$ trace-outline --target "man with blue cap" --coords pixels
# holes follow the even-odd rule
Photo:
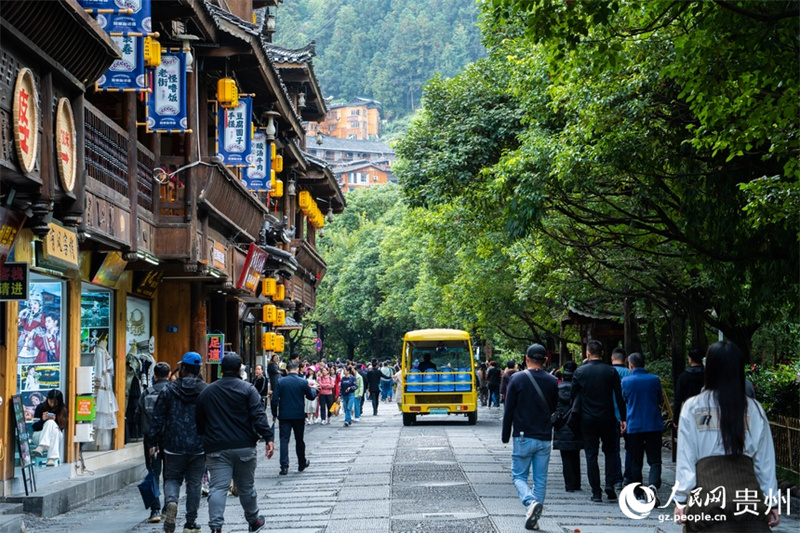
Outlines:
[[[164,454],[165,511],[164,533],[175,533],[176,521],[181,483],[186,479],[186,522],[182,533],[200,533],[201,529],[196,522],[201,494],[202,477],[205,469],[205,458],[202,440],[197,430],[195,410],[199,395],[208,386],[199,378],[202,361],[200,354],[192,351],[185,353],[181,361],[178,379],[169,383],[160,393],[153,408],[149,437],[149,442],[160,443],[150,449],[150,457],[156,457],[160,447]]]
[[[260,438],[266,440],[266,457],[271,458],[274,451],[273,432],[261,404],[261,396],[254,386],[241,378],[242,359],[234,352],[226,352],[221,361],[222,378],[209,385],[199,397],[196,415],[198,432],[203,438],[210,478],[209,497],[209,523],[212,533],[219,533],[222,529],[229,485],[232,479],[238,491],[239,499],[249,526],[249,532],[261,531],[266,522],[265,517],[259,514],[254,478],[257,463],[256,444]]]

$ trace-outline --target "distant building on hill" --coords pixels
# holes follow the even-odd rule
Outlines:
[[[339,184],[342,191],[347,192],[355,188],[364,188],[395,181],[394,175],[384,162],[372,162],[365,160],[359,160],[346,165],[337,166],[333,170],[334,175]]]
[[[307,135],[312,136],[319,132],[324,135],[341,139],[358,140],[377,140],[381,133],[381,103],[370,99],[357,97],[344,104],[330,104],[324,121],[318,124],[311,124]]]
[[[307,141],[306,152],[328,163],[335,171],[337,167],[351,164],[357,161],[365,160],[374,164],[380,168],[389,170],[396,157],[392,147],[385,143],[378,141],[353,140],[343,139],[323,135]]]

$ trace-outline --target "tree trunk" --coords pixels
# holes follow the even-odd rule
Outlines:
[[[706,334],[706,325],[702,313],[696,309],[691,309],[689,313],[690,326],[691,330],[691,347],[700,349],[704,354],[707,350],[708,346],[708,338]]]
[[[745,364],[751,364],[752,344],[752,336],[759,326],[755,325],[733,325],[721,324],[721,329],[726,338],[735,343],[742,351],[744,355]]]
[[[623,319],[624,339],[623,337],[624,348],[627,353],[641,352],[641,344],[638,333],[638,325],[633,308],[633,301],[629,298],[625,298],[623,301]]]
[[[685,370],[687,353],[686,348],[686,316],[679,310],[673,312],[669,318],[670,342],[670,352],[672,364],[672,375],[673,391],[679,375]]]

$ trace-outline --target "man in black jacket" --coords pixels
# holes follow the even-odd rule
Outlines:
[[[378,415],[378,406],[380,401],[381,385],[381,372],[379,368],[377,359],[373,359],[371,363],[371,369],[367,372],[365,382],[367,389],[369,392],[373,410],[373,416]]]
[[[187,352],[182,359],[180,367],[179,378],[169,383],[159,395],[154,406],[148,440],[152,443],[161,443],[150,447],[150,457],[156,457],[160,448],[163,449],[165,462],[164,470],[165,486],[165,516],[164,529],[165,533],[173,533],[175,529],[181,483],[186,479],[186,523],[183,533],[200,533],[201,529],[196,522],[201,493],[201,484],[205,466],[205,459],[202,441],[197,432],[195,413],[197,398],[207,385],[199,378],[202,358],[197,352]]]
[[[583,435],[584,449],[587,465],[587,475],[592,491],[591,501],[602,502],[602,496],[598,460],[600,440],[605,459],[605,490],[609,501],[616,501],[617,497],[614,488],[614,480],[616,472],[615,443],[617,422],[614,405],[614,397],[620,410],[620,429],[623,434],[626,428],[626,408],[622,395],[619,375],[613,367],[603,362],[603,347],[600,341],[592,340],[587,343],[587,360],[576,371],[573,378],[572,398],[573,402],[577,399],[581,415],[581,431]]]
[[[261,404],[261,398],[256,388],[240,378],[241,358],[235,352],[226,352],[221,362],[222,378],[208,386],[199,397],[196,414],[198,434],[202,435],[210,478],[209,489],[209,525],[213,533],[221,532],[229,485],[232,478],[238,491],[240,502],[249,525],[249,532],[260,531],[265,524],[265,517],[259,514],[256,490],[254,486],[254,476],[257,463],[256,444],[260,437],[266,441],[266,457],[271,458],[274,452],[273,433]]]
[[[279,419],[280,445],[280,475],[287,475],[289,466],[288,446],[292,431],[294,432],[296,443],[296,452],[298,460],[298,469],[301,473],[310,465],[310,461],[306,459],[305,452],[304,433],[306,416],[304,399],[313,400],[316,396],[319,385],[310,388],[307,380],[298,374],[299,362],[292,360],[287,365],[287,375],[278,381],[278,387],[273,393],[271,404],[273,419]]]
[[[135,419],[142,431],[144,443],[145,465],[148,471],[152,472],[158,482],[162,473],[163,451],[159,451],[155,457],[150,457],[150,448],[159,444],[149,440],[149,431],[154,404],[161,392],[171,382],[167,379],[171,368],[164,362],[159,362],[154,366],[153,384],[144,391],[140,397],[135,413]],[[156,523],[161,521],[162,511],[158,497],[151,506],[151,511],[148,523]],[[167,513],[165,509],[163,515]]]
[[[547,474],[551,450],[552,430],[551,416],[557,407],[558,399],[558,386],[557,379],[546,372],[543,367],[547,357],[546,349],[541,344],[533,344],[526,351],[526,371],[514,373],[509,382],[502,425],[502,443],[508,443],[513,433],[512,478],[522,504],[527,507],[525,529],[538,529],[538,520],[542,512],[546,491]],[[532,489],[528,484],[529,471],[531,471],[533,485]]]
[[[704,385],[703,351],[698,348],[691,348],[688,355],[690,366],[684,372],[679,375],[675,390],[673,408],[673,420],[676,427],[679,419],[683,403],[690,398],[700,393]]]

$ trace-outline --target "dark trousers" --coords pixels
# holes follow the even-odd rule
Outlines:
[[[630,473],[631,457],[628,445],[628,433],[622,434],[621,433],[618,422],[616,428],[617,436],[615,442],[616,447],[615,454],[617,461],[617,468],[615,474],[615,484],[621,484],[626,485],[630,483]],[[621,459],[621,455],[620,436],[625,442],[625,447],[624,470],[623,469],[623,462]]]
[[[580,490],[581,484],[580,459],[580,450],[560,450],[562,460],[564,481],[565,481],[565,490]]]
[[[280,444],[280,466],[283,468],[289,468],[289,454],[288,447],[291,433],[294,432],[298,465],[304,465],[306,460],[304,439],[305,419],[289,420],[281,420],[279,422]]]
[[[201,495],[202,478],[205,470],[205,455],[177,455],[165,453],[164,475],[165,479],[165,505],[171,502],[178,503],[181,484],[186,480],[186,523],[191,524],[196,522]]]
[[[380,400],[380,392],[379,390],[377,391],[370,391],[370,398],[372,403],[373,411],[373,415],[377,415],[378,411],[378,408]]]
[[[661,484],[661,468],[662,464],[661,453],[662,436],[661,431],[654,431],[650,432],[645,432],[629,434],[627,439],[626,448],[626,455],[631,456],[630,473],[630,482],[637,483],[642,483],[642,475],[644,455],[646,454],[649,467],[649,485],[653,485],[658,489]]]
[[[617,424],[616,419],[605,420],[601,419],[581,419],[581,430],[583,435],[584,449],[587,465],[587,475],[593,494],[598,495],[602,492],[601,488],[598,461],[599,452],[601,441],[605,460],[605,488],[613,489],[617,463],[614,453],[615,449],[614,441],[616,437],[615,424]]]
[[[333,394],[322,394],[318,396],[319,400],[319,409],[321,420],[326,421],[329,417],[330,411],[333,401]]]
[[[161,485],[161,493],[165,492],[164,486],[160,480],[162,472],[163,457],[163,453],[160,449],[156,457],[152,458],[150,457],[149,450],[154,444],[150,442],[148,438],[144,437],[143,444],[144,442],[144,448],[145,464],[148,471],[152,472],[158,484]],[[151,510],[157,511],[162,509],[158,498],[152,505]]]

